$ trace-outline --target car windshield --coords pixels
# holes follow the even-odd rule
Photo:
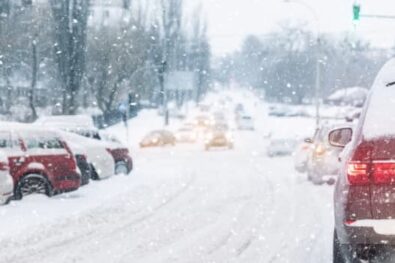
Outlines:
[[[0,263],[171,262],[300,263],[395,262],[395,0],[36,0],[0,0]]]

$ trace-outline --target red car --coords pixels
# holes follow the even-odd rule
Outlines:
[[[342,166],[335,190],[334,200],[335,208],[335,223],[333,249],[333,263],[354,262],[387,262],[386,251],[393,249],[395,245],[395,119],[394,115],[395,101],[395,59],[391,59],[381,70],[374,83],[356,129],[353,131],[349,128],[341,128],[331,131],[329,135],[329,141],[333,146],[346,147],[340,156]]]
[[[43,117],[39,119],[34,123],[37,125],[42,125],[46,127],[55,128],[65,131],[71,132],[88,138],[104,141],[104,142],[108,143],[107,151],[113,156],[115,168],[114,174],[129,174],[133,169],[133,161],[128,149],[124,146],[118,141],[114,138],[104,133],[100,135],[99,131],[95,127],[93,121],[91,117],[86,115],[74,115],[72,116],[49,116]]]
[[[77,168],[76,161],[67,144],[54,132],[45,131],[16,125],[10,128],[10,125],[4,125],[0,124],[0,140],[4,142],[1,146],[3,151],[6,152],[9,160],[10,172],[13,178],[15,187],[14,190],[14,195],[16,199],[20,199],[24,196],[35,193],[45,194],[49,196],[53,194],[63,192],[75,190],[79,188],[81,183],[81,175]]]

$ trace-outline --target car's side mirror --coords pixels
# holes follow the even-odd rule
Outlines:
[[[305,143],[312,144],[313,142],[312,138],[305,138],[304,141]]]
[[[352,128],[347,128],[340,128],[330,131],[328,140],[329,140],[330,145],[337,147],[341,147],[342,148],[346,146],[352,139],[353,132]]]

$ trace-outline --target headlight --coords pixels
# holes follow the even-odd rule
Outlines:
[[[322,147],[324,146],[320,144],[318,145],[317,145],[315,149],[315,153],[318,155],[322,155],[325,154],[325,150],[326,151],[324,147]]]
[[[158,143],[159,139],[158,138],[154,138],[150,141],[153,141],[151,142],[155,144]]]

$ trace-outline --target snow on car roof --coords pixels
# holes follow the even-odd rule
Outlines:
[[[89,115],[60,115],[56,116],[45,116],[41,117],[35,122],[36,124],[47,125],[51,125],[52,127],[65,128],[77,127],[82,128],[92,129],[96,129],[94,125],[93,120]]]
[[[367,139],[390,136],[395,137],[395,116],[392,111],[395,107],[395,59],[391,59],[381,69],[376,78],[372,87],[363,129],[363,136]]]
[[[340,100],[345,99],[345,97],[349,98],[350,99],[363,99],[367,96],[368,92],[368,89],[361,87],[348,87],[350,88],[346,88],[337,90],[329,96],[326,98],[329,100]]]
[[[48,135],[46,136],[52,136],[57,135],[56,131],[51,129],[46,129],[40,126],[29,124],[14,122],[0,122],[0,130],[3,131],[17,131],[22,133],[26,135],[33,135],[31,136],[38,135],[42,136],[46,134]]]

